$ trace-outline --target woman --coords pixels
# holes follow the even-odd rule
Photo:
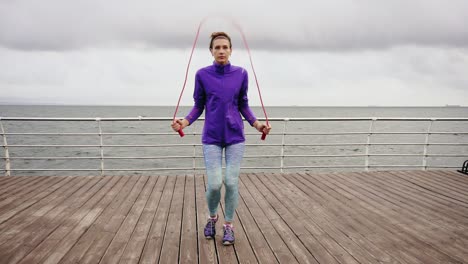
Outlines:
[[[256,119],[248,104],[248,75],[245,69],[230,64],[229,58],[232,52],[231,38],[224,32],[212,32],[209,50],[214,58],[213,64],[197,71],[195,79],[194,99],[195,103],[193,108],[184,120],[176,120],[171,127],[176,131],[183,129],[193,123],[202,113],[206,109],[202,138],[204,158],[208,182],[206,197],[210,216],[204,229],[205,237],[210,240],[215,237],[216,230],[215,225],[218,220],[217,210],[220,198],[222,183],[222,154],[224,149],[225,153],[226,169],[224,183],[226,191],[225,196],[225,222],[223,226],[223,245],[232,245],[235,241],[232,222],[235,210],[238,204],[238,180],[242,158],[244,153],[245,139],[241,115],[254,127],[260,132],[268,134],[271,128]]]

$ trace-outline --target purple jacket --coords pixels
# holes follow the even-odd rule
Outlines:
[[[186,118],[191,125],[202,113],[206,109],[202,140],[202,144],[213,144],[223,146],[239,143],[245,141],[243,122],[240,113],[252,126],[256,119],[248,104],[248,98],[247,94],[248,88],[248,74],[246,70],[241,67],[234,66],[229,63],[225,65],[221,65],[215,62],[211,65],[198,70],[195,76],[194,100],[195,102],[194,106]]]

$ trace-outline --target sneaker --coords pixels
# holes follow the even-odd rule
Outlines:
[[[234,244],[235,240],[234,233],[232,225],[224,225],[223,228],[224,232],[223,241],[223,245],[230,245]]]
[[[216,233],[216,229],[215,226],[218,219],[219,218],[217,214],[217,217],[213,219],[214,218],[209,217],[206,225],[204,229],[204,232],[205,238],[210,239],[214,238]]]

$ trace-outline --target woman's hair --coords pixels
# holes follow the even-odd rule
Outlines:
[[[214,48],[213,47],[213,43],[215,39],[226,39],[230,42],[229,43],[231,49],[232,47],[231,39],[227,33],[223,32],[214,32],[211,34],[210,49]]]

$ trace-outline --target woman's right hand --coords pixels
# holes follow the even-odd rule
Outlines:
[[[177,132],[182,129],[183,129],[189,125],[189,124],[188,120],[184,119],[183,120],[177,119],[171,124],[172,129]]]

